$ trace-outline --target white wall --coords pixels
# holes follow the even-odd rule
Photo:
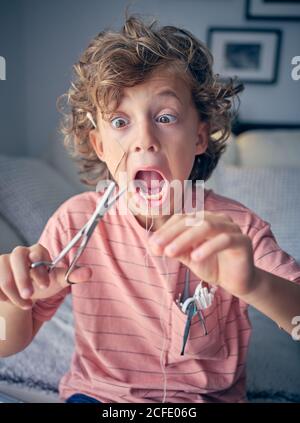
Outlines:
[[[80,53],[86,46],[90,38],[106,27],[120,28],[123,21],[124,8],[130,2],[126,0],[53,0],[13,0],[19,4],[19,12],[6,17],[14,22],[18,19],[17,13],[21,14],[23,27],[19,55],[24,57],[24,66],[19,71],[19,83],[25,91],[25,104],[19,104],[23,111],[23,121],[19,122],[14,135],[20,137],[24,127],[29,155],[45,154],[48,145],[55,137],[59,115],[55,107],[56,98],[67,89],[71,73],[72,64],[76,61]],[[158,16],[161,24],[172,24],[187,28],[202,40],[206,40],[207,29],[211,26],[223,26],[279,28],[283,30],[283,38],[278,85],[248,85],[241,97],[242,103],[240,114],[242,120],[257,122],[273,122],[300,123],[300,81],[293,81],[290,76],[291,68],[290,62],[292,57],[300,54],[300,22],[274,21],[247,21],[244,16],[244,0],[134,0],[130,11]],[[4,46],[12,31],[8,22],[2,33],[5,37]],[[17,90],[12,90],[13,103],[16,102]],[[7,64],[11,68],[16,64],[16,60]],[[3,138],[0,142],[0,150],[3,151]],[[4,108],[0,97],[0,111]],[[7,91],[4,97],[9,97]],[[0,117],[2,127],[2,113]]]

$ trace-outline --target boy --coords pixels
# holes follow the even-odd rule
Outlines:
[[[231,83],[221,84],[212,72],[212,57],[204,45],[187,31],[169,26],[155,29],[154,24],[147,25],[136,17],[129,17],[120,33],[109,31],[100,33],[90,44],[75,67],[77,77],[68,93],[71,110],[64,127],[65,145],[79,164],[82,180],[94,186],[106,176],[116,181],[119,188],[138,180],[141,184],[121,197],[120,202],[126,213],[107,213],[101,221],[80,260],[81,268],[72,273],[68,282],[64,280],[65,269],[71,261],[74,249],[65,260],[64,268],[48,273],[42,268],[28,270],[30,263],[55,257],[82,226],[93,212],[100,195],[96,192],[87,192],[73,197],[60,206],[48,222],[37,244],[29,248],[17,247],[11,254],[0,257],[0,293],[2,301],[0,312],[7,320],[10,337],[0,351],[2,356],[13,354],[30,343],[44,321],[51,318],[67,294],[72,293],[75,328],[75,349],[70,370],[59,383],[60,397],[67,402],[246,402],[245,376],[246,357],[251,328],[247,313],[247,305],[252,304],[288,332],[292,331],[292,317],[299,314],[300,288],[295,282],[300,282],[300,267],[293,258],[280,249],[270,229],[270,225],[240,203],[216,194],[210,190],[204,190],[204,213],[178,212],[182,198],[176,192],[171,195],[170,184],[176,180],[183,185],[186,180],[193,181],[193,195],[197,180],[207,180],[218,162],[230,130],[231,100],[242,88]],[[183,342],[187,316],[178,305],[189,270],[189,295],[193,295],[200,281],[205,285],[208,301],[201,309],[202,323],[197,316],[192,317],[184,353]],[[161,213],[168,200],[170,213]],[[193,218],[194,224],[188,225],[186,217]],[[212,137],[219,130],[220,138]]]

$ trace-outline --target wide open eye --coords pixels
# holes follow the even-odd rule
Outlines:
[[[111,124],[112,124],[114,128],[120,128],[124,126],[125,124],[126,126],[126,119],[118,117],[111,119]]]
[[[169,114],[164,114],[160,116],[159,115],[158,119],[160,122],[161,123],[170,123],[176,121],[176,116]],[[159,120],[161,119],[163,118],[163,120]]]

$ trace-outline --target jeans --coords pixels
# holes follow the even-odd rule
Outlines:
[[[101,401],[87,395],[80,393],[76,393],[67,398],[65,402],[68,403],[101,403]]]

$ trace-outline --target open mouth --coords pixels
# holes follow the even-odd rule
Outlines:
[[[157,170],[150,169],[148,170],[139,170],[136,174],[134,180],[135,193],[142,198],[147,201],[156,202],[160,202],[163,198],[167,188],[168,184],[166,178]]]

